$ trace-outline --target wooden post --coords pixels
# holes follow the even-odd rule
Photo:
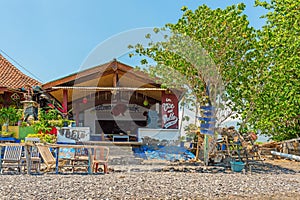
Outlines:
[[[208,141],[209,135],[205,134],[204,137],[204,161],[205,165],[208,165],[208,158],[209,160],[208,156],[208,152],[209,142]]]
[[[105,139],[104,132],[102,130],[101,137],[101,141],[105,141]]]
[[[92,149],[90,148],[88,148],[88,172],[89,174],[93,174],[93,169],[91,168],[93,168],[92,164],[93,166],[92,155]]]
[[[58,174],[59,174],[59,147],[56,147],[56,158],[55,156],[56,162],[56,166],[55,173]]]
[[[228,156],[232,157],[230,152],[230,148],[228,140],[228,136],[225,136],[226,145]]]
[[[26,160],[27,174],[30,175],[31,173],[31,146],[29,144],[25,144],[25,154]]]
[[[196,152],[196,156],[195,157],[197,162],[199,159],[200,146],[201,140],[201,136],[200,138],[201,134],[199,133],[200,134],[197,133],[195,133],[199,135],[198,136],[197,144],[195,145],[197,145]]]
[[[79,104],[80,103],[76,102],[75,107],[75,117],[76,125],[78,128],[79,124]]]
[[[63,104],[62,105],[63,109],[63,113],[64,117],[67,116],[68,110],[68,104],[67,106],[68,102],[68,91],[69,90],[65,89],[63,91]]]

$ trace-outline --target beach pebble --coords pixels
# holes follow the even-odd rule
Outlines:
[[[300,199],[300,174],[296,172],[286,171],[280,169],[276,170],[255,170],[251,173],[235,173],[226,171],[221,168],[192,165],[191,166],[147,165],[119,166],[110,166],[111,170],[109,174],[87,175],[74,174],[60,175],[53,174],[33,175],[0,175],[0,195],[1,199],[106,199],[250,199]]]

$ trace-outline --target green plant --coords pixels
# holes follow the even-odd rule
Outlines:
[[[56,135],[47,134],[43,133],[39,133],[35,134],[28,134],[27,137],[32,138],[39,138],[41,142],[46,143],[55,143],[57,138]]]
[[[21,124],[21,127],[27,127],[28,125],[28,123],[23,121]]]
[[[39,113],[39,121],[34,122],[32,125],[35,130],[36,131],[40,133],[48,133],[50,130],[51,132],[52,127],[62,127],[63,121],[63,120],[60,114],[57,110],[53,109],[45,110],[41,109]]]
[[[10,137],[14,135],[14,132],[10,132],[2,131],[1,133],[1,137]]]
[[[22,115],[22,110],[20,109],[16,109],[15,107],[11,106],[9,107],[5,107],[0,109],[0,122],[1,126],[5,124],[6,126],[6,132],[8,132],[8,125],[14,125],[21,119]]]
[[[185,142],[186,141],[186,137],[184,136],[180,136],[179,139],[180,142]]]
[[[62,127],[63,125],[63,120],[49,120],[48,122],[51,127]]]
[[[44,133],[48,132],[52,129],[47,122],[43,121],[38,121],[34,123],[32,124],[34,125],[32,125],[35,131],[39,132],[40,133]]]
[[[193,124],[190,124],[186,126],[185,125],[184,129],[186,136],[186,140],[189,141],[193,141],[191,140],[197,141],[197,132],[199,131],[199,127],[198,129],[197,125]]]

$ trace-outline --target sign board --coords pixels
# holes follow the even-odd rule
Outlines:
[[[60,143],[72,143],[89,141],[90,139],[90,128],[88,127],[63,127],[59,129],[58,128],[57,138],[57,142]]]
[[[212,106],[201,106],[200,108],[203,114],[203,117],[201,117],[197,118],[201,121],[200,126],[200,132],[201,134],[212,135],[214,134],[216,119],[214,116],[214,112],[215,108]]]
[[[178,129],[179,122],[178,113],[178,101],[177,96],[171,93],[162,92],[162,128],[167,129]]]

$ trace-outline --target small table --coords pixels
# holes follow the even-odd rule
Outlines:
[[[126,139],[128,143],[129,141],[129,136],[127,135],[113,135],[113,142],[115,142],[115,139]]]

